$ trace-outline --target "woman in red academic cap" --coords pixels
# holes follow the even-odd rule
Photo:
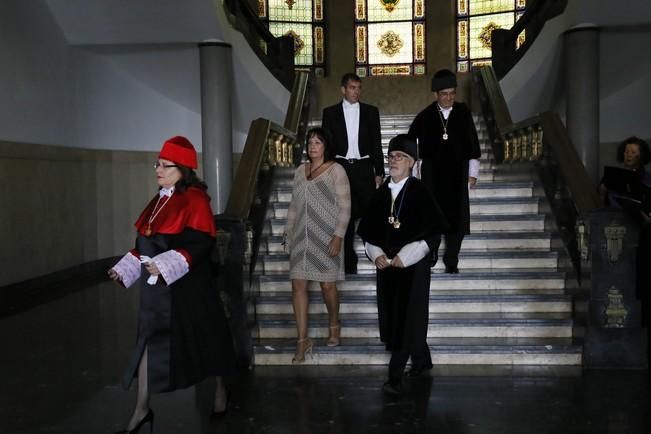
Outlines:
[[[135,225],[137,230],[136,246],[108,271],[109,277],[128,288],[139,279],[140,299],[137,343],[124,377],[124,384],[127,388],[136,376],[138,387],[137,400],[133,414],[124,432],[135,433],[148,422],[153,425],[154,414],[149,405],[150,393],[166,392],[191,386],[210,376],[215,376],[217,385],[214,406],[214,414],[225,414],[229,397],[222,378],[234,369],[234,351],[223,308],[216,289],[211,282],[210,253],[215,241],[215,226],[206,185],[196,176],[197,155],[193,146],[185,137],[177,136],[165,141],[154,167],[160,189],[142,212]]]

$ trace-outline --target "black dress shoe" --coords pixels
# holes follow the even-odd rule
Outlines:
[[[153,432],[154,413],[150,408],[146,415],[138,422],[134,428],[130,430],[126,429],[124,430],[118,431],[114,434],[120,434],[124,433],[129,434],[137,434],[140,430],[146,423],[150,423],[150,433]]]
[[[417,377],[421,375],[424,371],[431,370],[433,366],[432,364],[431,364],[423,366],[413,367],[405,374],[409,377]]]
[[[396,396],[401,394],[402,392],[402,385],[400,381],[398,380],[390,380],[386,382],[385,382],[382,388],[383,391],[388,394]]]
[[[457,266],[446,266],[445,269],[445,273],[452,274],[458,274],[459,272],[459,270]]]

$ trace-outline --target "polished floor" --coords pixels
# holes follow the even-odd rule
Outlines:
[[[381,390],[386,368],[381,367],[262,367],[229,380],[233,393],[228,414],[217,421],[209,418],[212,393],[210,379],[196,387],[153,397],[152,407],[156,413],[154,433],[314,434],[319,433],[441,433],[445,434],[496,433],[651,433],[648,371],[594,371],[577,368],[477,367],[436,367],[429,376],[405,382],[405,393],[399,398],[386,397]],[[137,298],[134,293],[106,282],[0,321],[0,371],[4,372],[0,390],[0,434],[45,433],[110,433],[123,428],[135,398],[134,392],[121,390],[119,382],[134,336]]]

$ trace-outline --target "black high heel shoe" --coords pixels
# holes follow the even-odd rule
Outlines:
[[[149,409],[147,413],[138,423],[132,430],[125,429],[125,430],[118,431],[114,434],[137,434],[144,424],[148,422],[150,423],[150,434],[153,432],[154,414],[153,410]]]
[[[223,410],[219,411],[213,411],[211,415],[211,419],[219,418],[227,414],[230,401],[230,399],[231,393],[229,389],[227,389],[226,394],[226,400],[225,405]]]

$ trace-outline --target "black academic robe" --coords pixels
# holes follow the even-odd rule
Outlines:
[[[214,232],[214,223],[208,196],[201,189],[191,188],[184,192],[175,192],[168,205],[163,208],[151,225],[153,233],[145,235],[147,225],[153,206],[158,199],[154,197],[137,222],[138,234],[135,249],[130,252],[137,257],[144,255],[153,258],[157,255],[173,249],[184,256],[189,264],[189,272],[169,285],[161,277],[154,286],[146,282],[149,275],[143,264],[138,285],[140,293],[137,342],[128,364],[122,383],[127,388],[137,374],[137,369],[145,347],[148,352],[148,379],[150,393],[166,392],[191,386],[210,376],[229,375],[234,371],[235,359],[233,344],[222,302],[213,281],[210,255],[215,243]]]
[[[382,248],[388,258],[392,258],[406,245],[412,242],[424,240],[432,250],[436,235],[447,230],[447,224],[437,204],[422,182],[412,176],[395,199],[394,207],[400,209],[398,216],[400,227],[396,228],[388,222],[392,200],[388,180],[379,188],[371,199],[358,227],[358,233],[364,241]],[[426,255],[421,261],[409,267],[403,268],[388,267],[383,270],[377,270],[377,297],[380,335],[388,350],[410,352],[422,346],[426,339],[429,315],[429,295],[431,255]]]
[[[441,208],[449,224],[450,233],[466,234],[470,233],[470,223],[468,185],[468,160],[473,159],[479,159],[481,155],[477,134],[469,107],[462,103],[455,103],[448,119],[447,128],[448,140],[443,140],[443,126],[438,111],[438,103],[434,102],[418,114],[410,126],[409,134],[419,139],[419,157],[423,160],[421,175],[421,179],[430,190]]]

